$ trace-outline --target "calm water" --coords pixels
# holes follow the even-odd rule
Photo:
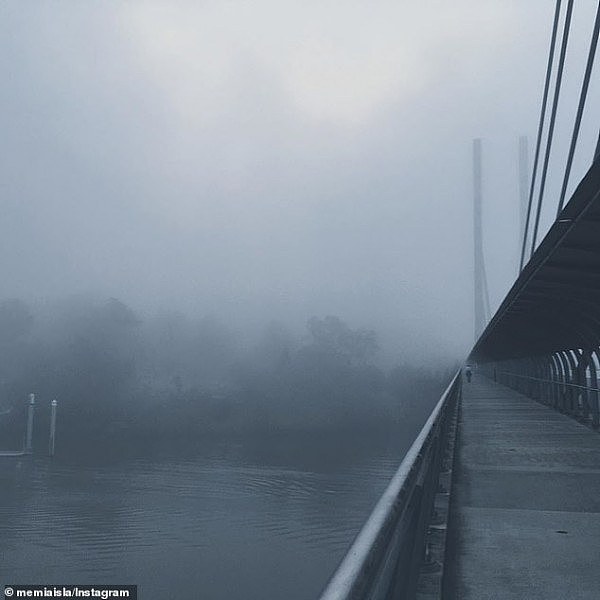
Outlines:
[[[216,443],[192,453],[156,453],[151,457],[114,457],[104,461],[80,459],[0,459],[0,583],[107,583],[138,584],[140,599],[192,598],[223,600],[307,599],[316,598],[393,473],[407,444],[357,447],[332,442],[289,442],[279,441],[256,446],[239,443]]]

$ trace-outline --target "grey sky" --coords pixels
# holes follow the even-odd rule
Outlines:
[[[533,149],[554,2],[547,0],[434,2],[280,1],[220,2],[1,2],[0,7],[0,117],[3,132],[0,154],[0,246],[3,295],[33,300],[89,291],[118,297],[147,312],[167,306],[198,314],[215,313],[243,328],[276,317],[298,327],[311,315],[337,314],[354,325],[377,327],[387,345],[401,352],[432,353],[464,353],[472,340],[471,233],[471,138],[484,137],[485,242],[493,306],[498,304],[514,277],[518,243],[516,137],[527,133]],[[577,3],[553,166],[561,171],[595,8],[592,0]],[[581,178],[597,137],[599,85],[593,81],[572,183]],[[551,179],[543,226],[548,227],[559,180]]]

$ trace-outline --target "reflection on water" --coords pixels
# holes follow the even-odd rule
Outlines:
[[[155,455],[150,458],[130,458],[101,463],[87,460],[3,459],[0,463],[0,583],[105,583],[138,584],[141,599],[200,598],[223,600],[307,599],[316,598],[398,464],[400,449],[358,450],[330,443],[331,447],[278,442],[255,449],[242,444],[216,444],[193,455]]]

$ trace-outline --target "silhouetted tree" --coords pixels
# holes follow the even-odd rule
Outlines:
[[[340,319],[335,316],[326,316],[323,320],[313,316],[308,322],[307,327],[312,339],[313,345],[324,352],[340,358],[351,364],[364,364],[375,354],[378,349],[377,339],[374,331],[364,329],[352,330]]]
[[[33,317],[29,308],[21,299],[8,299],[0,302],[0,344],[9,344],[26,335],[31,330],[33,323]]]

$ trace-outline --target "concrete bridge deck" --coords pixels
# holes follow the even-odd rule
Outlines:
[[[450,576],[449,597],[464,600],[597,600],[600,596],[600,434],[557,412],[482,376],[475,376],[470,384],[464,382],[453,490],[447,572]]]

